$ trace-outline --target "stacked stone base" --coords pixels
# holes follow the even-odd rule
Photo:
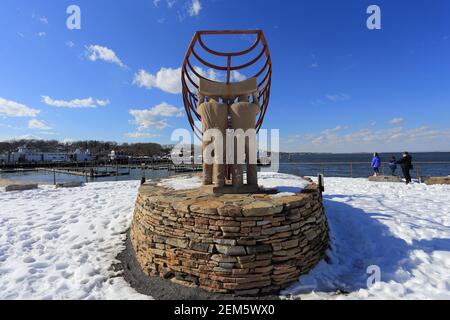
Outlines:
[[[324,257],[329,242],[327,221],[317,185],[312,183],[301,193],[287,196],[271,195],[263,193],[241,195],[214,195],[202,193],[200,189],[177,191],[159,186],[155,183],[142,185],[138,196],[131,228],[131,239],[138,263],[144,272],[150,276],[160,276],[182,285],[201,288],[213,292],[243,295],[257,295],[278,292],[297,280],[299,276],[308,272]]]

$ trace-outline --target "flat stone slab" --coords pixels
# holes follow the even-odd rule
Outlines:
[[[428,185],[450,185],[450,176],[446,177],[428,177],[422,178],[424,183]]]
[[[84,185],[84,183],[82,182],[67,182],[65,183],[60,183],[56,184],[56,188],[70,188],[83,187]]]
[[[201,187],[200,186],[200,190],[207,193],[214,194],[243,194],[256,193],[260,191],[260,189],[256,184],[255,186],[249,185],[245,185],[238,188],[236,188],[230,185],[228,186],[217,187],[212,185],[206,185]]]
[[[382,176],[371,176],[367,179],[370,181],[375,182],[402,182],[401,178],[398,176],[386,176],[380,175]]]
[[[18,185],[9,185],[5,187],[5,191],[7,192],[18,191],[23,191],[36,189],[38,188],[38,184],[22,184]]]

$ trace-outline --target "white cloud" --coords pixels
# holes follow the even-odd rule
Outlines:
[[[94,99],[91,97],[84,99],[74,99],[69,101],[61,100],[55,100],[48,96],[42,96],[42,102],[50,106],[68,108],[94,108],[106,106],[111,103],[109,102],[111,101],[107,100]]]
[[[47,17],[43,16],[44,17],[40,17],[39,20],[41,22],[45,24],[48,24],[48,21]]]
[[[25,35],[23,33],[19,32],[17,32],[17,36],[18,34],[21,38],[25,38]]]
[[[334,134],[336,133],[350,128],[349,126],[344,126],[341,125],[337,126],[335,128],[327,129],[321,132],[325,135],[329,135]]]
[[[13,140],[43,140],[42,137],[37,136],[29,134],[25,134],[27,135],[22,135],[14,138]]]
[[[311,68],[318,68],[319,66],[320,65],[316,62],[315,62],[311,64],[310,67]]]
[[[7,124],[0,123],[0,127],[11,129],[15,130],[19,130],[23,128],[19,127],[18,127]]]
[[[129,114],[135,118],[130,122],[138,126],[138,131],[142,132],[143,131],[149,129],[158,129],[160,130],[165,128],[169,125],[164,118],[171,117],[181,117],[183,113],[181,109],[169,104],[164,102],[152,108],[148,109],[133,109],[129,110]]]
[[[46,32],[39,32],[36,34],[40,37],[45,37],[46,36]]]
[[[176,1],[177,0],[167,0],[165,1],[168,8],[170,9],[175,5]],[[159,7],[161,0],[153,0],[153,4],[156,8],[160,8]]]
[[[345,101],[350,100],[350,96],[349,95],[344,93],[339,93],[341,94],[330,94],[326,95],[326,98],[330,101],[334,102]]]
[[[168,8],[172,8],[176,2],[176,0],[166,0],[167,6]]]
[[[448,151],[448,141],[450,138],[450,130],[438,130],[432,129],[427,126],[406,129],[401,127],[390,128],[377,130],[372,128],[365,128],[350,132],[344,132],[350,127],[344,126],[338,126],[334,128],[324,130],[320,133],[316,134],[306,134],[291,136],[287,138],[283,148],[292,151],[315,152],[366,152],[381,151],[390,152],[407,150],[424,151]]]
[[[66,45],[71,48],[73,48],[75,45],[75,43],[71,41],[67,41],[69,42],[66,42]]]
[[[151,109],[151,113],[155,116],[168,117],[181,117],[182,115],[182,109],[179,109],[175,107],[164,102],[156,106]]]
[[[28,128],[32,129],[45,130],[49,130],[53,129],[44,122],[36,119],[32,119],[28,121]]]
[[[9,100],[0,97],[0,116],[9,117],[36,117],[40,112],[40,110],[30,108],[22,104]]]
[[[223,79],[222,78],[222,76],[213,69],[209,68],[210,69],[205,70],[200,67],[196,66],[194,66],[195,71],[202,76],[214,81]],[[193,81],[197,83],[198,85],[198,78],[195,74],[191,73],[190,75]],[[243,76],[238,71],[237,76],[241,75],[242,76]]]
[[[231,73],[231,80],[234,81],[238,82],[243,81],[247,79],[247,77],[238,71],[237,70],[233,70]]]
[[[40,131],[39,134],[50,136],[60,135],[58,134],[60,133],[50,131]]]
[[[192,0],[190,4],[189,3],[188,12],[189,16],[197,16],[199,15],[201,10],[202,10],[202,6],[199,0]]]
[[[138,139],[153,138],[158,137],[161,135],[155,134],[154,134],[146,132],[134,132],[132,133],[126,133],[125,136],[132,139]]]
[[[89,60],[93,61],[94,62],[98,60],[102,60],[106,62],[115,64],[121,67],[126,67],[119,58],[114,51],[106,47],[97,45],[90,45],[86,47],[86,54]]]
[[[174,69],[162,67],[156,74],[152,74],[143,69],[139,70],[134,76],[133,84],[147,89],[157,88],[165,92],[173,94],[179,94],[182,92],[181,73],[181,68]],[[195,71],[201,75],[206,77],[212,80],[216,80],[220,79],[220,75],[212,69],[205,70],[197,66],[194,66]],[[192,72],[191,75],[192,80],[198,83],[198,79]],[[236,76],[244,77],[239,72]]]
[[[181,68],[174,69],[170,68],[166,68],[162,67],[155,75],[149,73],[142,69],[135,74],[133,84],[138,85],[136,86],[147,88],[147,89],[158,88],[163,91],[174,94],[178,94],[182,92],[181,77]]]
[[[403,123],[404,119],[399,117],[395,118],[394,118],[389,121],[389,124],[394,125],[399,125]]]
[[[185,20],[186,16],[186,14],[182,12],[178,11],[177,12],[177,19],[179,22],[183,22]]]

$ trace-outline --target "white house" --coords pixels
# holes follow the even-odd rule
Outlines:
[[[125,160],[129,158],[124,152],[117,152],[114,150],[112,150],[109,155],[108,155],[111,161],[121,160]]]
[[[73,160],[78,161],[91,161],[95,160],[95,156],[91,155],[89,150],[87,150],[84,152],[83,153],[80,149],[76,149],[75,153],[73,155]]]
[[[29,162],[42,162],[46,161],[50,162],[55,161],[61,162],[62,161],[70,161],[70,155],[66,153],[56,152],[45,152],[33,151],[24,146],[21,147],[19,147],[17,151],[12,153],[3,155],[2,159],[5,159],[5,163]]]
[[[49,162],[55,161],[59,161],[57,162],[64,161],[69,161],[70,159],[70,158],[69,154],[63,153],[59,153],[53,152],[55,153],[42,153],[42,161],[51,161]]]
[[[39,162],[44,161],[43,154],[43,153],[30,150],[25,146],[21,146],[23,147],[19,147],[17,152],[15,152],[11,153],[10,163],[11,162]]]

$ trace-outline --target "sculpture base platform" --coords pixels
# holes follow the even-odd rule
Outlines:
[[[212,185],[206,185],[201,187],[200,186],[200,191],[203,192],[213,194],[245,194],[262,192],[262,190],[260,190],[259,186],[255,185],[245,185],[239,188],[236,188],[231,185],[227,185],[225,186],[219,187]]]
[[[131,241],[137,261],[144,273],[150,276],[159,276],[181,285],[192,287],[199,287],[212,292],[242,295],[261,295],[278,292],[297,280],[299,276],[308,272],[324,257],[329,241],[328,226],[318,186],[312,182],[300,193],[287,193],[269,194],[262,192],[239,194],[212,194],[200,188],[185,190],[176,190],[160,185],[156,182],[149,182],[140,188],[130,232]]]

